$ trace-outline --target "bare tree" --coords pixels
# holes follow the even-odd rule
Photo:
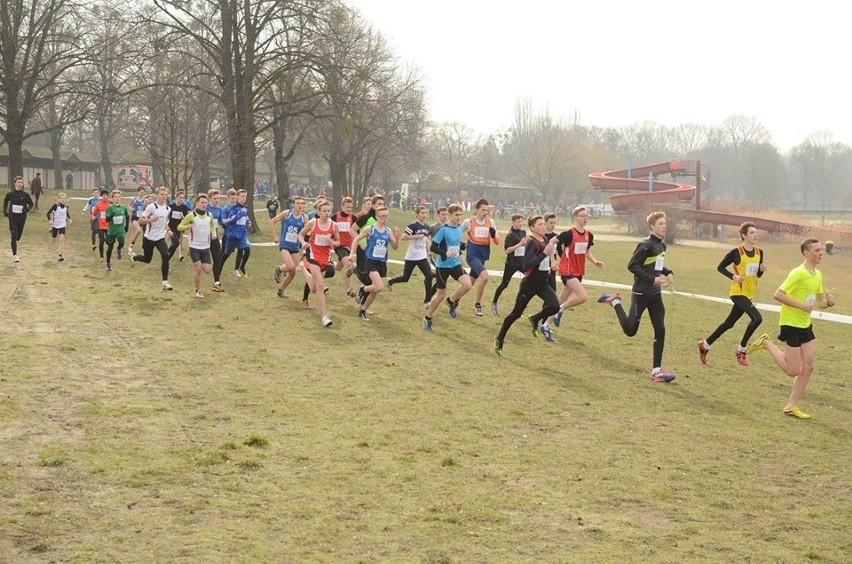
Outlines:
[[[75,82],[69,71],[84,64],[85,60],[77,34],[56,32],[73,26],[78,17],[75,4],[70,0],[0,0],[0,136],[9,148],[9,177],[23,174],[22,152],[25,139],[68,124],[62,120],[32,128],[33,118],[53,100],[60,100],[79,89],[79,83]]]
[[[802,143],[792,150],[791,159],[793,167],[798,171],[797,188],[802,197],[802,207],[807,210],[811,204],[811,196],[818,198],[820,207],[827,210],[835,205],[849,188],[849,176],[852,171],[852,148],[835,140],[831,133],[823,131],[812,134]]]
[[[470,128],[459,123],[446,123],[438,126],[432,134],[434,138],[434,145],[437,149],[438,153],[437,171],[449,182],[456,192],[477,180],[478,163],[481,143],[475,132]]]

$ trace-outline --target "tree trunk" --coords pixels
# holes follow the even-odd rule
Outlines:
[[[8,178],[9,188],[13,188],[13,179],[17,176],[23,176],[23,132],[18,133],[9,127],[5,140],[7,144],[9,156]]]
[[[100,147],[101,165],[103,173],[102,184],[112,188],[116,187],[113,176],[113,167],[109,150],[109,139],[106,133],[105,125],[102,118],[98,123]]]
[[[62,133],[56,130],[50,131],[50,140],[53,163],[54,179],[54,187],[57,189],[62,189],[64,181],[60,149],[61,143]]]
[[[345,193],[347,192],[347,168],[346,164],[333,158],[328,161],[332,185],[332,195],[333,209],[340,209],[340,205]]]

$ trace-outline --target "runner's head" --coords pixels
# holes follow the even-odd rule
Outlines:
[[[533,233],[539,236],[543,236],[546,231],[546,223],[542,215],[532,215],[528,220],[528,226]]]
[[[237,202],[242,205],[246,203],[247,197],[247,191],[243,189],[241,189],[237,191]]]
[[[666,214],[661,211],[657,211],[650,213],[647,217],[647,221],[650,231],[656,236],[661,239],[665,237],[667,229]]]
[[[739,232],[742,240],[751,244],[755,244],[757,240],[757,229],[756,225],[752,222],[745,222],[739,227]]]
[[[208,198],[209,204],[214,206],[218,206],[218,203],[220,194],[219,190],[215,189],[210,189],[207,194]]]
[[[156,191],[156,197],[157,203],[161,205],[165,203],[167,199],[168,195],[168,189],[164,186],[159,186]]]
[[[233,206],[237,201],[237,199],[238,193],[236,189],[232,188],[227,191],[227,193],[228,203]]]
[[[420,205],[415,208],[415,216],[417,220],[421,223],[425,221],[427,213],[427,207]]]
[[[67,203],[67,194],[63,192],[58,195],[58,202],[64,205],[68,204]]]
[[[482,198],[477,200],[475,204],[475,215],[479,220],[483,220],[488,215],[490,208],[489,202],[486,199]]]
[[[548,212],[543,217],[545,221],[546,225],[546,233],[552,233],[555,229],[557,219],[557,215],[552,212]]]
[[[100,190],[100,199],[103,201],[108,201],[110,197],[110,191],[105,188]]]
[[[445,206],[439,206],[436,211],[438,220],[441,224],[446,223],[448,214],[448,208]]]
[[[208,196],[202,193],[196,196],[195,201],[195,207],[197,211],[204,213],[208,204]]]
[[[382,207],[376,208],[376,219],[378,224],[383,226],[387,224],[387,221],[389,217],[389,210],[384,206],[380,206]]]
[[[182,205],[184,202],[185,198],[185,194],[182,190],[178,190],[180,191],[177,191],[175,197],[175,201],[177,205]]]
[[[352,198],[347,196],[341,202],[341,210],[347,214],[351,214],[353,209],[354,202]]]
[[[111,193],[111,199],[113,204],[116,205],[120,205],[121,201],[122,194],[120,190],[116,189],[114,189]]]
[[[522,228],[523,216],[520,214],[513,214],[511,217],[512,227],[516,230],[521,230]]]
[[[329,218],[331,210],[331,203],[327,201],[323,201],[318,205],[317,210],[319,217],[324,220]]]
[[[19,176],[16,176],[13,181],[14,189],[18,191],[22,190],[24,185],[24,181],[23,177]],[[97,188],[96,190],[95,188],[93,194],[96,195]]]
[[[293,212],[299,216],[303,212],[305,205],[305,201],[303,197],[297,196],[293,201]]]
[[[461,219],[463,211],[463,208],[458,204],[453,204],[448,207],[447,213],[447,221],[450,226],[454,227],[461,223]]]
[[[577,206],[572,210],[572,214],[575,226],[581,228],[585,226],[588,220],[589,214],[588,209],[584,206]]]

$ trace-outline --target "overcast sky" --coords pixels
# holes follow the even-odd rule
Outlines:
[[[770,131],[778,148],[785,152],[816,131],[831,131],[837,141],[852,144],[852,98],[849,55],[852,50],[852,26],[839,2],[816,1],[784,3],[721,0],[703,3],[668,0],[634,1],[527,0],[513,3],[490,0],[431,0],[423,3],[404,0],[345,0],[385,35],[403,60],[419,67],[426,81],[432,120],[459,121],[484,134],[509,126],[517,99],[528,96],[539,110],[547,105],[554,116],[567,118],[577,112],[583,125],[616,126],[652,121],[671,126],[684,123],[716,125],[733,114],[754,117]]]

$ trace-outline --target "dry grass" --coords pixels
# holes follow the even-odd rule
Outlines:
[[[193,300],[188,264],[174,265],[175,293],[160,293],[156,264],[131,271],[123,260],[108,277],[86,248],[84,229],[75,224],[68,264],[54,263],[45,229],[28,224],[19,267],[0,265],[0,340],[0,552],[9,561],[295,561],[414,560],[435,562],[520,560],[573,561],[656,560],[845,561],[852,550],[849,478],[850,416],[848,327],[818,321],[818,366],[802,406],[815,417],[806,423],[780,415],[790,382],[760,353],[747,369],[736,365],[732,352],[742,325],[716,343],[708,366],[700,366],[693,347],[726,315],[728,307],[669,295],[666,364],[680,375],[673,385],[652,384],[647,378],[651,337],[648,323],[634,340],[621,336],[610,308],[591,303],[567,314],[554,346],[533,339],[523,322],[510,331],[503,360],[494,356],[489,345],[501,318],[474,318],[468,297],[456,321],[439,309],[433,334],[422,333],[419,278],[379,297],[370,323],[360,323],[336,279],[328,296],[335,326],[321,329],[316,311],[302,312],[297,298],[277,299],[271,279],[274,250],[257,246],[249,263],[250,281],[225,280],[229,293]],[[674,246],[668,256],[680,290],[724,296],[727,287],[715,270],[721,250]],[[758,301],[764,301],[799,258],[794,247],[770,244]],[[634,244],[602,241],[594,250],[608,268],[589,277],[629,283],[624,266]],[[836,255],[822,265],[828,285],[851,287],[849,257]],[[840,290],[838,312],[852,314],[852,301]],[[766,313],[764,329],[773,329],[778,316]],[[500,301],[508,312],[516,285]]]

